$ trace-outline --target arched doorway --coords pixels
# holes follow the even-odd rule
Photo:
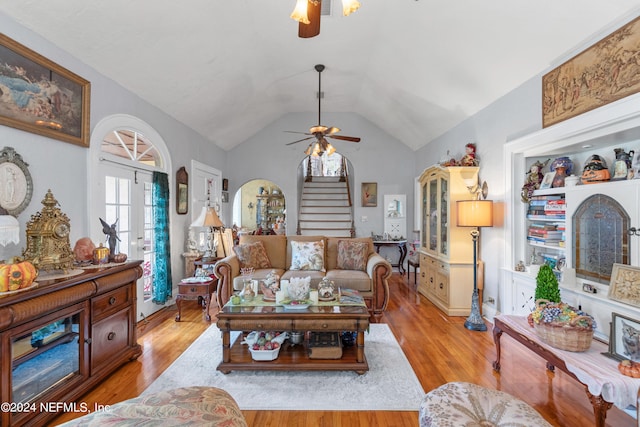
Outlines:
[[[156,251],[154,233],[153,204],[152,200],[153,186],[152,177],[154,172],[168,173],[171,169],[170,158],[165,142],[156,130],[140,119],[127,115],[114,115],[106,118],[97,124],[91,136],[90,197],[90,237],[96,244],[106,239],[99,218],[110,224],[115,224],[119,240],[116,251],[126,254],[129,259],[143,259],[143,276],[137,283],[137,303],[136,312],[139,320],[160,309],[163,305],[153,304],[152,284],[159,267],[165,274],[170,267],[163,263],[158,264],[155,257]]]
[[[272,181],[263,179],[255,179],[246,183],[239,188],[234,197],[233,214],[233,223],[239,228],[241,232],[253,232],[257,230],[265,234],[273,232],[279,234],[285,232],[286,226],[286,201],[282,189]]]

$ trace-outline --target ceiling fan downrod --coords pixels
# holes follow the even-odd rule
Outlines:
[[[318,95],[317,93],[318,99],[318,127],[322,126],[321,123],[321,100],[322,96],[321,87],[321,74],[325,67],[323,64],[318,64],[314,67],[318,74]]]

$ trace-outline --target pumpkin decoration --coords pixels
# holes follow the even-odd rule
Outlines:
[[[14,258],[7,264],[0,265],[0,292],[13,291],[26,288],[32,285],[37,275],[37,271],[31,262],[22,260],[19,258]]]

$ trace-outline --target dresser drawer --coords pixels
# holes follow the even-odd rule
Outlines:
[[[300,331],[307,331],[311,330],[318,331],[326,330],[349,331],[356,331],[358,326],[358,321],[354,319],[339,319],[335,320],[331,319],[295,319],[293,323],[293,330]]]
[[[247,331],[251,331],[255,330],[262,331],[292,331],[292,319],[232,319],[227,322],[218,322],[218,327],[222,330],[226,329],[224,323],[227,323],[228,330]]]
[[[94,322],[99,320],[128,306],[131,302],[131,284],[114,290],[94,298],[91,301],[92,318]]]
[[[115,360],[120,352],[124,351],[128,348],[130,328],[131,308],[127,308],[99,322],[93,324],[91,335],[91,367],[92,371],[100,368],[111,359]]]

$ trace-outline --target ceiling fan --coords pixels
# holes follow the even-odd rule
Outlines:
[[[310,128],[308,132],[284,131],[290,133],[297,133],[307,135],[307,137],[291,142],[285,145],[290,145],[316,138],[316,141],[311,143],[305,152],[306,155],[321,156],[326,152],[329,156],[335,152],[335,148],[328,142],[326,138],[330,138],[352,142],[360,142],[360,138],[340,135],[335,135],[341,130],[336,127],[328,127],[321,124],[321,100],[322,96],[321,85],[321,74],[325,67],[323,64],[318,64],[314,67],[318,74],[318,124]]]
[[[295,8],[291,15],[291,18],[299,22],[298,37],[303,38],[311,38],[320,34],[320,22],[322,11],[322,0],[297,0]],[[343,15],[347,16],[358,9],[360,5],[359,1],[355,0],[342,0],[343,6]]]

